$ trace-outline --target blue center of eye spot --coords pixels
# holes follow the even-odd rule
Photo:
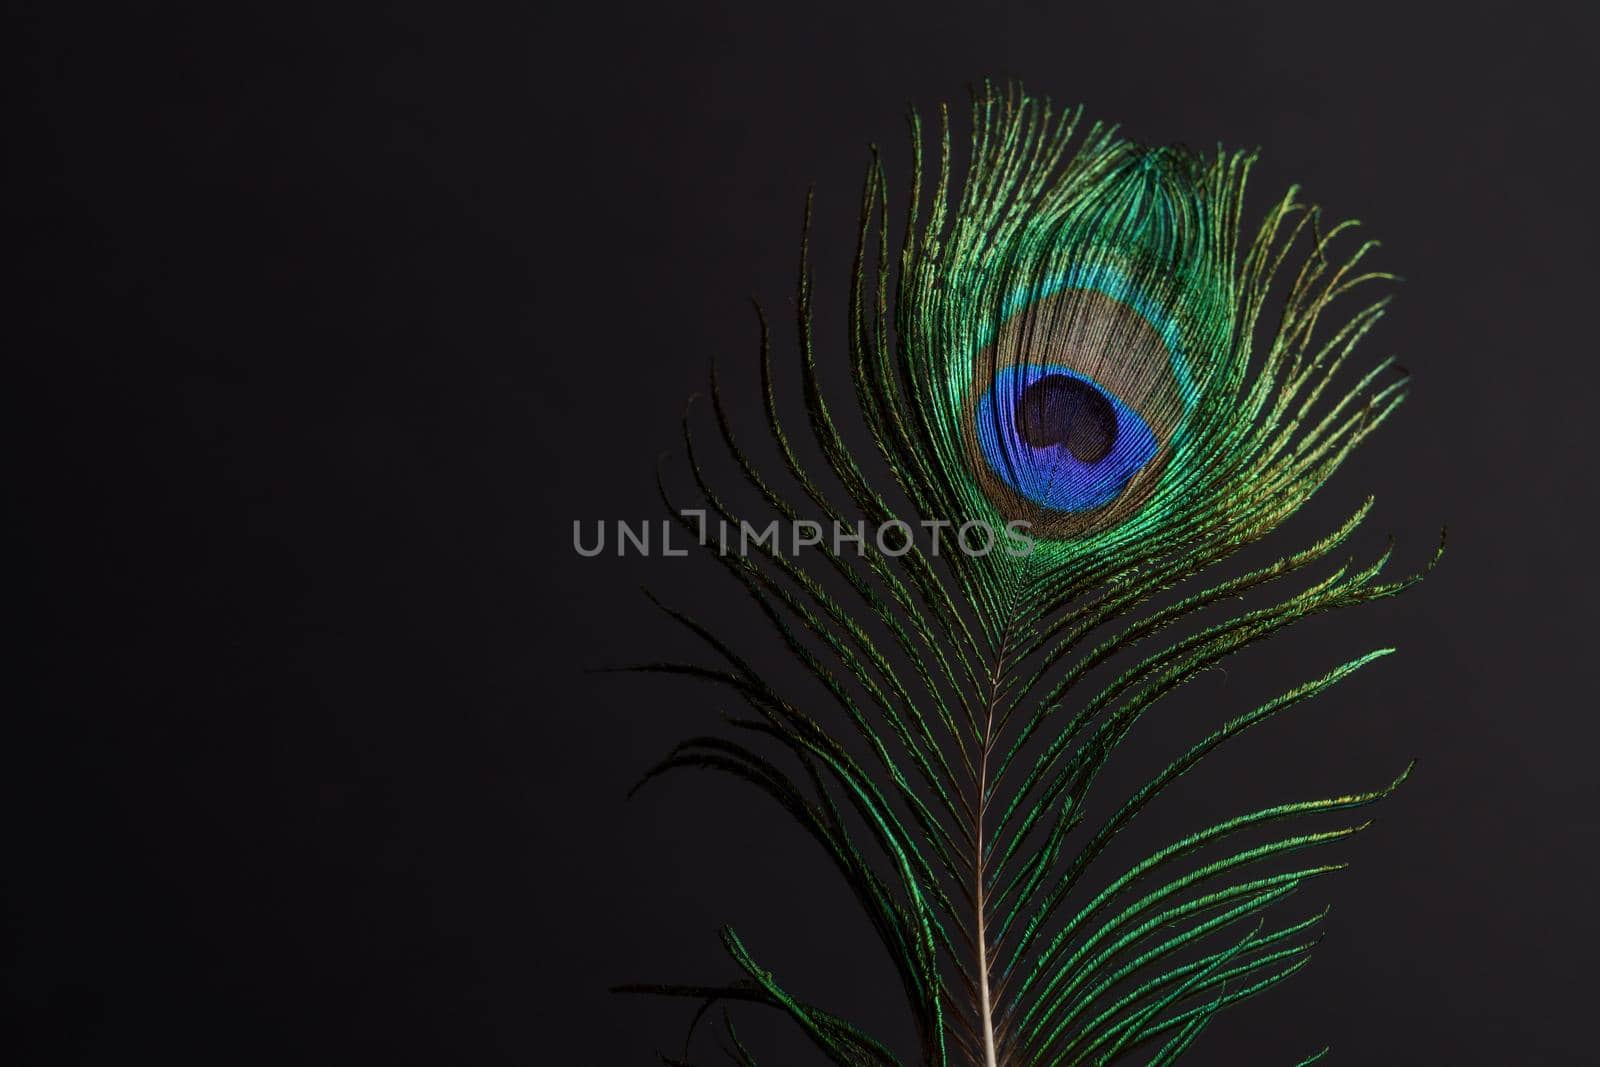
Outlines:
[[[992,385],[978,401],[975,416],[980,449],[988,466],[1002,480],[1033,503],[1054,511],[1082,512],[1103,506],[1119,496],[1131,478],[1159,452],[1159,441],[1144,419],[1123,401],[1084,374],[1066,367],[1049,364],[1007,367],[996,372]]]

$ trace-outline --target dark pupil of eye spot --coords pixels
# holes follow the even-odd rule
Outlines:
[[[1112,404],[1098,388],[1078,379],[1062,375],[1046,375],[1025,388],[1018,399],[1015,411],[1015,421],[1020,436],[1030,446],[1040,448],[1064,444],[1073,457],[1084,463],[1096,463],[1110,452],[1117,435],[1117,417]]]

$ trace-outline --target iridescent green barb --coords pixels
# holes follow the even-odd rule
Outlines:
[[[1247,154],[1141,147],[1046,101],[986,85],[976,93],[968,170],[956,193],[948,118],[943,112],[933,165],[912,116],[913,173],[896,256],[883,169],[875,154],[865,182],[849,317],[851,365],[860,414],[910,511],[891,502],[844,441],[817,378],[810,276],[803,249],[798,312],[801,392],[809,430],[845,500],[803,464],[781,418],[767,321],[760,323],[765,418],[793,489],[783,491],[737,440],[714,372],[710,399],[720,440],[772,514],[738,515],[706,479],[686,416],[683,436],[699,500],[690,510],[661,495],[691,535],[703,530],[684,510],[732,525],[809,519],[874,529],[1029,530],[1032,551],[937,551],[911,537],[814,544],[798,555],[759,539],[742,555],[701,540],[747,591],[775,634],[838,708],[825,713],[777,691],[729,643],[685,614],[664,608],[717,654],[719,666],[654,663],[640,669],[693,676],[726,685],[750,712],[727,720],[728,733],[687,738],[643,778],[690,766],[723,771],[763,791],[814,839],[850,887],[898,972],[926,1065],[1176,1063],[1218,1011],[1278,983],[1306,965],[1320,914],[1268,926],[1267,909],[1338,865],[1287,859],[1358,833],[1367,823],[1287,831],[1280,824],[1368,805],[1397,787],[1275,804],[1202,829],[1149,854],[1084,899],[1084,876],[1112,839],[1173,782],[1227,740],[1315,695],[1392,650],[1372,650],[1218,726],[1093,825],[1084,806],[1102,768],[1144,714],[1181,685],[1245,647],[1313,614],[1391,596],[1418,580],[1380,581],[1389,552],[1366,564],[1349,558],[1303,587],[1221,621],[1199,613],[1254,592],[1262,598],[1333,557],[1367,515],[1371,501],[1318,543],[1209,586],[1198,576],[1282,524],[1402,402],[1404,381],[1389,359],[1339,385],[1352,350],[1383,314],[1387,297],[1334,314],[1335,300],[1391,276],[1361,267],[1373,241],[1335,256],[1332,246],[1353,223],[1328,226],[1290,190],[1241,244]],[[899,1064],[895,1055],[855,1026],[788,991],[731,928],[722,943],[743,977],[724,984],[622,986],[701,1001],[689,1032],[716,1003],[749,1002],[781,1010],[835,1064]],[[757,1062],[728,1022],[723,1051],[736,1064]]]

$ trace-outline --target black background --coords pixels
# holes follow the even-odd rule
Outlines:
[[[730,920],[787,985],[904,1046],[908,1024],[863,923],[803,839],[730,781],[687,776],[624,803],[625,787],[676,738],[711,723],[722,698],[693,686],[583,670],[692,649],[636,591],[641,582],[736,629],[762,663],[777,665],[731,583],[698,560],[578,559],[571,521],[657,516],[652,470],[714,354],[751,412],[752,294],[787,322],[804,190],[817,183],[816,269],[824,372],[837,384],[856,197],[869,138],[884,144],[892,183],[904,182],[904,109],[962,104],[972,79],[1014,77],[1149,141],[1261,146],[1254,210],[1292,181],[1385,240],[1380,262],[1409,279],[1366,353],[1400,352],[1418,382],[1408,405],[1268,547],[1298,548],[1376,493],[1363,552],[1397,533],[1397,569],[1416,569],[1447,522],[1452,546],[1440,571],[1406,598],[1313,623],[1194,685],[1141,735],[1153,752],[1370,646],[1398,644],[1395,655],[1223,756],[1141,829],[1146,843],[1260,802],[1379,784],[1415,754],[1420,771],[1344,855],[1355,867],[1296,898],[1299,913],[1332,901],[1328,938],[1303,976],[1216,1022],[1195,1062],[1287,1064],[1329,1040],[1339,1063],[1581,1063],[1592,1010],[1597,827],[1592,677],[1595,190],[1593,19],[1579,4],[919,5],[416,6],[34,6],[9,20],[23,121],[8,137],[11,168],[29,180],[7,199],[13,423],[10,525],[22,528],[21,695],[5,715],[7,991],[32,1063],[644,1063],[675,1042],[688,1008],[609,996],[613,981],[728,979],[714,930]],[[792,1029],[752,1015],[742,1029],[770,1063],[813,1063]]]

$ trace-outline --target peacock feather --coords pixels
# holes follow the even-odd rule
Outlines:
[[[1392,596],[1419,579],[1381,580],[1388,557],[1334,559],[1371,509],[1370,499],[1327,537],[1269,564],[1219,577],[1213,569],[1287,520],[1404,399],[1404,377],[1389,359],[1343,381],[1351,352],[1385,312],[1387,296],[1344,311],[1342,297],[1392,276],[1363,267],[1374,241],[1334,254],[1353,222],[1329,226],[1291,188],[1244,244],[1241,212],[1250,154],[1143,147],[1018,88],[975,91],[970,156],[959,179],[944,108],[930,165],[919,120],[911,116],[913,166],[904,214],[893,220],[876,149],[865,180],[847,326],[855,399],[883,463],[854,455],[819,383],[805,247],[798,298],[799,377],[807,424],[827,471],[806,463],[782,417],[767,320],[760,320],[764,418],[785,471],[763,469],[739,440],[714,368],[710,399],[718,438],[768,513],[742,515],[711,483],[684,418],[693,500],[662,499],[753,599],[772,634],[819,685],[811,694],[779,692],[722,635],[664,605],[714,655],[715,665],[652,663],[640,667],[721,684],[746,710],[676,746],[639,784],[683,767],[721,771],[761,791],[808,832],[848,885],[899,976],[925,1064],[1027,1065],[1177,1061],[1220,1010],[1281,982],[1306,964],[1321,914],[1274,923],[1267,909],[1341,863],[1299,857],[1357,834],[1365,823],[1305,821],[1374,803],[1405,778],[1341,796],[1288,800],[1198,830],[1095,882],[1085,873],[1144,808],[1216,748],[1393,651],[1374,649],[1222,723],[1094,820],[1085,807],[1106,762],[1145,714],[1180,686],[1246,647],[1315,614]],[[876,1066],[901,1062],[861,1028],[793,994],[733,929],[720,936],[739,977],[719,984],[623,986],[697,1001],[690,1032],[714,1005],[759,1004],[786,1014],[833,1063]],[[861,539],[808,539],[799,553],[773,537],[727,552],[707,525],[764,525],[771,518],[868,531]],[[721,1048],[736,1064],[756,1063],[729,1020]],[[1264,604],[1230,616],[1247,593]]]

